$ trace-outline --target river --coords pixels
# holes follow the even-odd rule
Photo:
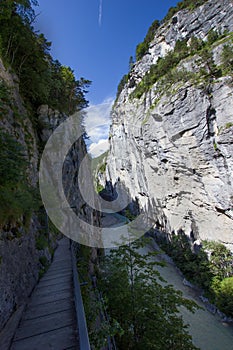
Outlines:
[[[184,285],[183,282],[183,278],[176,267],[167,259],[165,254],[159,256],[160,261],[164,257],[168,266],[164,267],[157,266],[156,268],[164,279],[176,289],[182,291],[184,297],[193,300],[204,309],[197,310],[194,314],[190,312],[183,306],[180,311],[185,322],[190,325],[189,332],[192,336],[194,344],[202,350],[233,350],[233,327],[226,323],[222,322],[219,316],[206,310],[205,305],[200,299],[197,293],[194,289]],[[106,227],[116,227],[126,223],[127,219],[125,217],[118,214],[113,214],[109,213],[104,215],[102,221],[102,225]],[[158,247],[155,242],[151,239],[151,243],[144,247],[141,253],[145,253],[158,250]]]

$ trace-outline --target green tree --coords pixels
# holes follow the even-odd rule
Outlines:
[[[220,310],[227,314],[228,316],[233,317],[233,277],[229,277],[224,279],[220,282],[218,289],[216,291],[216,303]]]
[[[200,51],[201,63],[204,64],[204,71],[202,68],[200,71],[201,74],[212,81],[213,79],[218,77],[221,76],[221,71],[216,65],[213,58],[213,54],[211,50],[210,50],[206,47],[202,47],[204,48]]]
[[[191,342],[191,337],[188,333],[179,312],[179,306],[183,305],[191,311],[195,310],[196,304],[183,298],[181,292],[176,291],[171,285],[167,285],[155,267],[160,264],[154,260],[154,254],[149,253],[147,254],[140,253],[139,241],[129,245],[121,246],[118,250],[113,250],[110,255],[106,257],[103,265],[104,275],[101,285],[102,290],[108,301],[109,312],[111,316],[118,321],[125,333],[120,337],[116,336],[117,344],[119,349],[132,349],[136,350],[147,349],[169,350],[176,349],[197,349]]]
[[[150,42],[152,41],[154,37],[156,32],[160,25],[160,22],[157,20],[155,20],[149,28],[149,29],[143,42],[139,43],[136,48],[136,59],[137,61],[141,59],[148,51]]]
[[[47,104],[51,107],[68,114],[74,113],[76,110],[87,106],[87,102],[85,98],[86,89],[91,82],[82,78],[78,80],[75,78],[74,73],[69,67],[63,67],[58,61],[54,61],[49,53],[51,45],[42,34],[35,32],[32,25],[35,18],[35,14],[32,5],[36,5],[37,1],[23,0],[14,1],[10,0],[1,0],[0,15],[0,30],[1,34],[0,41],[0,49],[5,65],[10,66],[19,77],[19,86],[20,92],[26,102],[35,114],[39,105],[43,104]]]
[[[204,42],[200,39],[194,36],[192,36],[190,42],[190,52],[193,56],[195,54],[200,50],[201,50],[204,44]]]
[[[233,276],[233,255],[231,251],[224,245],[218,242],[210,241],[204,241],[203,244],[203,248],[210,253],[209,255],[210,268],[214,276],[218,277],[221,280],[225,278]]]
[[[228,73],[233,74],[233,46],[231,45],[224,45],[221,57],[222,59],[223,68],[225,69],[226,73]]]
[[[220,35],[217,30],[211,29],[208,34],[207,39],[208,46],[209,45],[211,45],[220,38]]]
[[[25,151],[21,144],[14,139],[11,135],[0,130],[0,227],[10,222],[15,222],[23,216],[27,218],[34,206],[34,200],[32,194],[32,190],[28,185],[25,175],[27,166]]]
[[[133,56],[130,56],[129,61],[129,73],[132,69],[134,64],[134,61]]]

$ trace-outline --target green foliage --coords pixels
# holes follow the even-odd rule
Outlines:
[[[214,276],[218,277],[221,280],[227,277],[233,276],[233,255],[230,250],[226,248],[226,246],[220,243],[212,241],[203,241],[203,249],[210,252],[210,257],[209,259],[211,272],[212,272]]]
[[[16,13],[20,15],[24,23],[29,23],[33,20],[35,15],[32,5],[37,6],[38,4],[37,0],[1,0],[0,16],[0,20],[3,19],[9,19],[12,15],[12,13]]]
[[[218,287],[216,291],[215,289],[216,295],[216,304],[223,312],[231,317],[233,317],[233,277],[227,277],[229,278],[225,278],[220,282]]]
[[[118,84],[116,98],[117,100],[119,96],[125,85],[128,81],[129,77],[129,74],[127,74],[123,76],[119,84]]]
[[[91,166],[92,172],[93,174],[97,173],[98,169],[102,163],[105,164],[106,164],[106,158],[108,154],[108,151],[107,151],[103,153],[99,156],[91,159]]]
[[[116,334],[121,334],[122,330],[118,322],[110,317],[111,316],[106,317],[106,312],[107,302],[105,298],[103,298],[101,294],[97,288],[93,288],[91,277],[89,273],[90,268],[91,254],[91,250],[89,247],[80,245],[79,250],[77,256],[78,260],[77,264],[79,275],[80,283],[85,283],[81,289],[87,323],[89,338],[90,338],[91,348],[95,350],[103,349],[102,348],[107,345],[108,337],[112,337]]]
[[[127,218],[131,221],[135,219],[135,215],[132,214],[130,210],[130,208],[129,210],[128,208],[124,210],[124,216],[126,216],[126,218]]]
[[[130,56],[129,61],[129,73],[132,69],[134,64],[134,60],[133,56]]]
[[[216,66],[215,62],[214,61],[212,51],[206,46],[204,47],[203,47],[199,54],[201,59],[200,60],[200,64],[201,62],[204,66],[204,67],[200,69],[200,72],[203,77],[208,81],[210,82],[215,78],[217,78],[221,76],[222,74],[222,72],[220,68]]]
[[[190,54],[193,55],[195,54],[203,48],[204,44],[204,42],[200,39],[194,36],[192,36],[190,42],[190,47],[189,45],[190,50]]]
[[[57,60],[51,63],[51,88],[49,92],[49,98],[50,104],[52,108],[57,109],[64,112],[68,114],[72,114],[77,108],[81,109],[87,106],[87,102],[84,97],[84,93],[88,91],[86,90],[90,84],[90,81],[83,78],[82,77],[79,81],[75,79],[73,70],[69,67],[63,67]]]
[[[141,82],[137,86],[131,96],[134,98],[140,98],[145,91],[146,93],[157,80],[165,75],[169,75],[171,70],[177,66],[181,60],[189,56],[197,53],[201,53],[202,63],[203,61],[206,67],[199,71],[203,77],[210,78],[221,76],[222,72],[214,64],[211,51],[211,45],[228,34],[227,32],[222,33],[212,29],[208,34],[207,41],[205,42],[193,36],[191,39],[189,47],[187,47],[187,40],[178,40],[173,51],[168,52],[164,58],[159,58],[156,64],[151,66],[150,71],[146,73]],[[136,48],[136,61],[140,60],[148,51],[150,43],[153,39],[156,31],[160,25],[159,21],[155,20],[149,29],[144,41],[138,44]],[[187,8],[192,10],[208,1],[206,0],[198,0],[194,1],[190,0],[185,0],[178,3],[176,7],[171,7],[167,15],[162,22],[169,20],[174,14],[180,10]],[[126,74],[122,79],[118,87],[117,98],[130,77]],[[228,52],[225,51],[226,59],[229,63],[229,68],[232,73],[232,49],[228,49]]]
[[[220,34],[217,30],[211,29],[209,32],[207,37],[207,41],[208,45],[211,45],[219,39],[220,35]]]
[[[164,17],[163,22],[163,23],[169,20],[179,11],[187,8],[191,10],[193,10],[208,1],[206,0],[185,0],[178,2],[176,6],[175,7],[171,7],[168,11],[167,15]]]
[[[152,65],[141,81],[133,92],[131,97],[136,98],[140,98],[144,92],[148,91],[155,83],[157,81],[162,77],[166,75],[168,78],[173,68],[174,69],[180,61],[185,58],[189,55],[189,50],[187,46],[187,40],[182,41],[178,40],[173,51],[169,51],[164,58],[159,58],[156,64]]]
[[[150,27],[143,42],[139,43],[136,48],[136,59],[137,61],[141,59],[148,51],[150,42],[152,41],[155,35],[156,30],[159,28],[160,24],[161,23],[157,20],[155,20]]]
[[[222,62],[223,68],[226,74],[227,73],[233,75],[233,45],[229,44],[225,45],[224,45],[221,57],[222,58]]]
[[[36,249],[40,250],[44,250],[47,246],[48,248],[48,239],[44,234],[40,234],[36,239]]]
[[[143,41],[144,42],[139,43],[136,48],[136,59],[137,61],[141,59],[148,51],[149,47],[149,43],[147,43]]]
[[[99,193],[103,191],[104,190],[104,186],[102,185],[97,181],[96,190],[97,193]]]
[[[205,42],[195,37],[192,37],[188,47],[187,40],[178,40],[173,50],[168,52],[165,57],[159,58],[156,64],[151,65],[150,69],[136,87],[130,96],[133,98],[140,98],[145,92],[149,91],[156,82],[160,81],[160,85],[163,85],[167,88],[162,90],[167,90],[168,84],[172,84],[179,81],[185,82],[194,77],[195,74],[187,71],[176,68],[182,60],[190,56],[197,54],[199,55],[199,66],[200,64],[199,76],[207,82],[209,83],[213,81],[213,79],[220,77],[223,73],[221,67],[217,67],[213,60],[212,47],[213,43],[221,39],[227,35],[227,33],[221,34],[212,30],[209,33],[207,41]],[[232,47],[226,46],[224,53],[222,56],[228,70],[232,72]]]
[[[35,205],[33,190],[29,187],[25,176],[27,164],[23,147],[10,135],[0,130],[0,208],[0,225],[4,225],[10,221],[13,222],[17,221],[20,217],[24,216],[25,222],[27,216],[30,215],[31,211]]]
[[[233,123],[232,122],[228,122],[227,124],[226,122],[225,128],[227,129],[233,126]]]
[[[209,264],[208,257],[206,253],[202,250],[197,255],[191,251],[190,242],[188,238],[182,230],[179,230],[177,235],[173,233],[169,242],[161,244],[161,247],[172,257],[176,264],[181,270],[184,274],[187,279],[199,286],[206,289],[210,287],[213,275],[210,269]]]
[[[4,116],[7,108],[7,106],[11,106],[11,92],[9,88],[4,81],[0,81],[0,119]]]
[[[222,297],[221,284],[225,279],[233,276],[233,254],[221,243],[210,241],[203,241],[203,246],[197,254],[192,252],[189,239],[181,229],[177,235],[173,234],[169,242],[160,241],[159,244],[173,259],[176,264],[180,269],[188,280],[204,289],[205,293],[210,299],[214,303],[225,313],[230,316],[229,312],[231,305],[222,307],[222,305],[219,301]]]
[[[45,257],[47,256],[41,256],[39,259],[39,261],[41,265],[41,269],[39,271],[39,278],[41,278],[48,269],[49,267],[49,262],[47,258]]]
[[[96,172],[103,174],[105,173],[106,169],[106,167],[107,163],[105,162],[103,163],[102,163],[98,169],[98,171]]]
[[[68,67],[61,66],[59,62],[53,60],[49,53],[51,43],[47,41],[43,34],[37,34],[32,26],[35,15],[32,6],[37,1],[21,0],[15,1],[1,0],[0,21],[0,26],[1,38],[0,45],[1,55],[6,65],[11,66],[20,79],[19,86],[20,92],[33,111],[36,111],[38,106],[42,104],[47,104],[51,107],[68,114],[74,113],[76,109],[85,107],[87,103],[84,96],[89,85],[90,81],[84,79],[76,80],[73,71]]]
[[[41,256],[39,259],[39,260],[41,264],[44,268],[47,268],[49,263],[48,262],[47,258],[45,256]]]
[[[112,318],[116,319],[122,328],[124,333],[115,337],[119,349],[159,349],[163,350],[180,349],[196,349],[192,342],[178,310],[179,306],[183,305],[191,311],[195,310],[196,304],[183,298],[181,292],[174,290],[172,286],[165,284],[155,266],[162,264],[155,261],[153,253],[143,254],[140,253],[140,242],[135,242],[130,245],[122,246],[116,250],[112,250],[109,255],[105,257],[100,271],[104,271],[100,284],[100,288],[108,303],[108,311]]]

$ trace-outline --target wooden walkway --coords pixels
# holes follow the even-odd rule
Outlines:
[[[48,270],[42,278],[34,290],[15,335],[10,350],[52,350],[79,349],[77,334],[77,324],[75,311],[73,277],[71,253],[69,245],[69,241],[66,237],[59,241],[59,245],[55,252],[53,261]]]

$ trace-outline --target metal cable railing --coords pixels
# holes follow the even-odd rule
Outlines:
[[[94,281],[92,276],[93,287],[96,299],[100,302],[101,308],[100,315],[101,321],[105,321],[110,325],[109,317],[107,312],[103,297],[102,292],[98,289],[97,285],[97,281],[95,277]],[[114,336],[107,336],[108,343],[106,345],[103,349],[104,350],[117,350],[117,349]]]
[[[72,258],[73,276],[74,286],[75,304],[77,320],[78,325],[79,339],[78,339],[80,347],[80,350],[91,350],[89,339],[85,314],[82,297],[81,292],[79,279],[76,261],[76,256],[74,246],[71,240],[70,241],[71,252]]]

